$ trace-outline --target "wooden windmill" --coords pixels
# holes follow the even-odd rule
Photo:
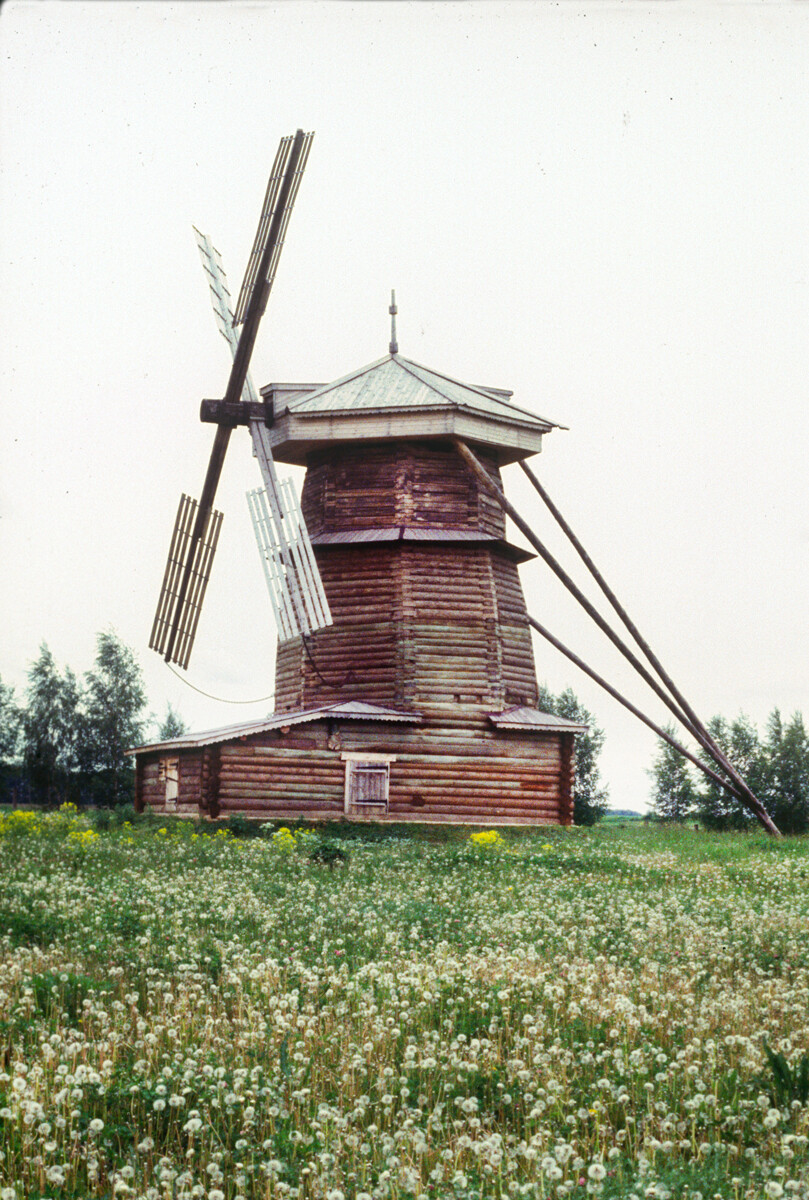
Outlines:
[[[260,401],[247,372],[259,325],[267,306],[290,216],[309,154],[313,134],[298,133],[282,139],[272,169],[255,239],[234,314],[221,258],[208,237],[195,229],[194,233],[207,276],[217,325],[232,350],[233,364],[223,401],[202,401],[201,419],[218,425],[199,504],[186,494],[181,497],[149,645],[169,661],[187,668],[223,517],[213,504],[231,433],[237,424],[248,425],[265,487],[248,493],[249,504],[280,639],[308,635],[332,621],[305,524],[291,483],[279,481],[273,460],[267,425],[267,409]]]
[[[215,817],[230,810],[262,817],[363,817],[491,823],[571,823],[573,744],[583,726],[540,711],[530,632],[537,631],[663,739],[739,800],[770,832],[778,833],[770,816],[670,678],[526,462],[555,424],[513,404],[511,391],[464,384],[399,355],[394,318],[388,356],[328,384],[269,384],[258,399],[246,372],[311,140],[300,133],[281,142],[235,317],[218,254],[204,235],[197,235],[221,331],[233,349],[234,363],[224,400],[203,402],[201,416],[218,427],[201,501],[182,498],[150,644],[171,661],[187,665],[221,520],[212,503],[232,427],[249,425],[266,486],[249,501],[279,628],[275,714],[264,720],[136,749],[138,804],[168,805],[169,761],[179,764],[174,804]],[[509,515],[541,557],[696,742],[704,757],[694,754],[622,696],[527,612],[517,567],[533,556],[506,541],[505,515]],[[503,493],[500,468],[519,463],[637,646],[637,654],[586,597]],[[301,507],[276,475],[272,458],[306,468]]]

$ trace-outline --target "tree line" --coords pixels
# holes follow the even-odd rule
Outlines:
[[[169,703],[161,721],[148,714],[143,674],[133,651],[111,629],[97,634],[94,666],[81,679],[68,667],[60,670],[45,642],[29,668],[24,698],[18,702],[13,688],[0,681],[0,802],[56,806],[65,802],[113,806],[133,800],[134,766],[126,750],[143,742],[148,725],[156,725],[157,741],[180,736],[188,728]],[[749,784],[783,833],[801,833],[809,830],[809,737],[800,712],[785,721],[777,708],[769,717],[763,738],[749,719],[743,715],[730,722],[718,715],[708,725],[709,731]],[[745,829],[754,820],[733,796],[695,771],[679,753],[663,741],[651,769],[653,809],[658,817],[675,821],[698,820],[712,829]],[[556,695],[540,686],[538,708],[588,726],[588,731],[576,737],[574,789],[574,821],[581,826],[596,823],[608,809],[608,790],[601,780],[599,761],[605,735],[570,688]]]
[[[126,750],[142,742],[147,726],[156,720],[146,713],[147,698],[141,669],[132,650],[111,629],[97,634],[94,666],[81,679],[68,667],[60,670],[48,645],[42,642],[37,659],[29,666],[24,699],[19,703],[12,687],[0,681],[0,801],[55,806],[64,803],[111,805],[132,802],[135,770]],[[185,725],[170,704],[156,734],[160,740],[185,733]]]
[[[786,722],[776,707],[769,716],[763,737],[746,716],[742,715],[730,722],[721,716],[714,717],[707,728],[728,758],[732,761],[782,833],[797,834],[809,831],[809,738],[802,715],[797,712]],[[711,829],[746,829],[756,822],[754,817],[729,793],[699,773],[674,749],[663,741],[649,773],[652,780],[652,798],[655,814],[664,819],[678,821],[697,819]]]

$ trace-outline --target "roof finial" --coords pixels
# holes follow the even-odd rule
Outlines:
[[[392,356],[398,353],[398,347],[396,329],[396,320],[397,308],[395,300],[395,290],[391,290],[391,303],[389,307],[389,312],[391,316],[391,340],[389,346],[389,351]]]

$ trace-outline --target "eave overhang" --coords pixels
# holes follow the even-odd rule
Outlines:
[[[437,406],[418,410],[364,409],[360,415],[354,410],[299,414],[288,411],[280,416],[276,415],[270,433],[273,456],[277,461],[305,467],[309,454],[328,445],[353,444],[364,440],[378,442],[410,440],[446,441],[455,437],[496,452],[500,466],[523,460],[541,451],[543,434],[551,429],[539,431],[536,426],[513,421],[505,422],[458,408]]]
[[[498,730],[511,730],[519,732],[551,732],[581,734],[587,732],[590,726],[525,706],[521,706],[494,713],[488,713],[489,720]]]
[[[403,712],[383,706],[361,701],[349,701],[310,709],[280,713],[259,721],[246,722],[196,733],[188,733],[174,739],[141,745],[124,751],[127,756],[164,751],[174,751],[200,748],[217,743],[238,740],[277,729],[281,729],[322,719],[341,720],[367,720],[400,724],[418,724],[422,722],[422,714],[415,712]]]
[[[473,529],[419,526],[389,526],[376,528],[321,533],[311,536],[312,545],[318,547],[336,547],[348,545],[391,543],[430,544],[434,543],[481,546],[493,549],[518,564],[535,559],[537,555],[513,544],[502,538],[490,538]]]

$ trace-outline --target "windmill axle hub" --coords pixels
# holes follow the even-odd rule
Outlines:
[[[271,402],[246,403],[242,401],[230,402],[223,400],[206,399],[201,402],[200,411],[200,420],[204,423],[212,423],[234,429],[238,425],[249,425],[251,421],[257,420],[262,421],[268,428],[273,426],[273,411]]]

